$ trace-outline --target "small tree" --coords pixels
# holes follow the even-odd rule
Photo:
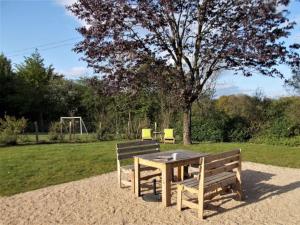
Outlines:
[[[84,59],[95,71],[104,73],[112,86],[127,89],[136,87],[135,81],[139,74],[133,72],[131,68],[151,57],[157,60],[163,61],[175,70],[172,88],[175,88],[177,103],[183,111],[183,136],[184,144],[191,144],[191,107],[204,90],[207,83],[215,74],[224,69],[232,70],[245,76],[251,76],[253,71],[257,71],[263,75],[283,77],[283,75],[278,69],[279,64],[286,63],[292,58],[298,57],[298,53],[293,55],[291,49],[285,46],[281,40],[289,35],[289,31],[293,28],[294,23],[289,21],[286,15],[287,11],[280,9],[289,4],[290,0],[271,0],[267,1],[245,0],[162,0],[155,1],[146,0],[80,0],[68,8],[79,18],[85,20],[88,25],[77,29],[85,39],[76,45],[75,51],[84,54]],[[290,47],[299,47],[297,44]]]
[[[62,124],[59,122],[53,122],[50,124],[49,131],[49,139],[53,141],[58,140],[63,141],[64,137],[64,133],[62,131]]]
[[[19,119],[14,118],[16,117],[5,116],[4,119],[0,119],[0,142],[11,145],[15,145],[17,143],[18,135],[25,129],[27,121],[23,118]]]

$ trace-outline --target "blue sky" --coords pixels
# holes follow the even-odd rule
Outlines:
[[[37,46],[41,54],[45,59],[45,65],[52,64],[58,72],[65,74],[69,78],[75,79],[79,77],[92,74],[92,70],[86,68],[86,63],[80,60],[80,56],[72,51],[74,44],[80,40],[80,36],[75,30],[75,28],[81,26],[82,22],[78,20],[65,9],[64,5],[74,2],[74,0],[0,0],[0,51],[10,58],[14,64],[22,62],[25,56],[30,55]],[[283,81],[278,78],[269,78],[258,75],[248,78],[240,76],[235,76],[229,71],[221,74],[216,86],[217,90],[217,95],[223,95],[244,93],[245,94],[254,94],[257,89],[261,89],[268,97],[276,97],[290,95],[283,86]],[[300,43],[300,1],[293,1],[289,7],[290,13],[290,18],[298,23],[288,42],[296,42]],[[288,68],[282,67],[284,72],[288,78],[290,73]]]

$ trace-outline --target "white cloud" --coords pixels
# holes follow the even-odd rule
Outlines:
[[[216,97],[219,97],[225,95],[245,94],[250,95],[254,94],[255,90],[251,89],[243,89],[234,84],[225,82],[218,82],[216,85]]]
[[[70,16],[75,20],[82,26],[88,26],[88,24],[83,20],[78,19],[77,17],[68,10],[67,11],[66,6],[69,6],[75,3],[76,2],[78,1],[76,0],[54,0],[56,4],[57,4],[62,7],[64,7],[66,15]]]
[[[78,78],[87,76],[92,73],[91,72],[88,68],[81,66],[77,66],[64,70],[59,70],[58,72],[64,75],[66,78],[71,79],[78,79]]]
[[[62,5],[65,6],[70,5],[76,2],[78,0],[55,0],[56,3],[57,1],[57,3]]]

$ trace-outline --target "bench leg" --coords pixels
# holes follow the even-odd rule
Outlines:
[[[200,187],[199,193],[198,196],[198,217],[201,219],[203,219],[204,209],[204,196],[203,187]]]
[[[242,187],[241,174],[241,156],[239,159],[239,165],[237,171],[237,181],[236,185],[238,197],[240,201],[243,199]]]
[[[121,170],[119,160],[117,166],[117,170],[118,176],[117,174],[118,178],[118,183],[120,188],[122,188],[121,175]]]
[[[238,180],[235,186],[237,187],[235,188],[238,196],[238,200],[241,201],[243,200],[242,186],[240,182]]]
[[[204,179],[205,173],[204,167],[205,163],[205,158],[203,158],[201,163],[200,172],[199,190],[198,195],[198,217],[201,219],[203,219],[204,209],[204,183],[205,177]]]
[[[137,197],[140,197],[140,171],[139,158],[134,158],[134,178],[135,184],[134,186],[135,190],[134,192]]]
[[[182,209],[182,187],[183,186],[179,185],[177,187],[177,207],[178,211],[181,211]]]
[[[131,173],[131,188],[133,193],[135,193],[135,175],[133,170]]]

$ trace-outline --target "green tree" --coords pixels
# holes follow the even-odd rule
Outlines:
[[[47,112],[51,106],[48,104],[49,102],[47,97],[48,93],[48,88],[50,81],[55,76],[54,69],[51,65],[46,67],[44,63],[44,60],[38,52],[37,50],[30,56],[25,58],[24,62],[16,66],[16,72],[19,78],[24,81],[23,88],[23,92],[26,96],[22,105],[24,113],[28,113],[34,119],[38,120],[42,131],[44,128],[44,117]]]
[[[15,91],[15,84],[14,86],[15,77],[12,68],[11,61],[6,57],[2,54],[0,54],[0,117],[3,117],[5,113],[11,113],[11,107],[12,103],[13,103],[11,98]]]

